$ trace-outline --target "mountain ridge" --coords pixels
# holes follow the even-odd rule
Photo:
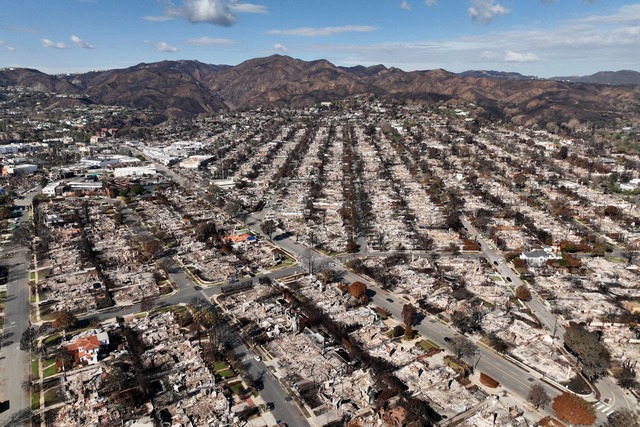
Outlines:
[[[355,95],[373,95],[428,102],[473,102],[488,116],[510,120],[518,125],[545,124],[551,121],[562,123],[574,118],[582,122],[601,124],[611,123],[624,118],[640,106],[640,86],[619,86],[532,78],[514,73],[490,71],[469,71],[458,74],[441,69],[409,72],[383,65],[339,67],[326,60],[305,61],[281,55],[250,59],[235,66],[206,64],[195,60],[163,61],[152,63],[142,63],[126,68],[65,75],[49,75],[33,69],[0,69],[0,86],[22,86],[42,91],[73,94],[90,103],[125,106],[159,111],[166,117],[186,117],[223,110],[264,106],[281,107],[305,107],[327,101],[338,101]]]

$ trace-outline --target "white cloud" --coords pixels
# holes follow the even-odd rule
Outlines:
[[[275,51],[285,53],[283,52],[288,52],[288,49],[283,45],[279,43],[275,43],[273,46],[273,50]]]
[[[42,39],[41,40],[42,46],[48,48],[63,49],[67,49],[68,47],[65,43],[61,42],[55,42],[45,38],[44,38]]]
[[[403,0],[400,5],[400,8],[408,11],[411,10],[411,7],[409,3],[405,0]]]
[[[574,20],[574,22],[580,23],[591,24],[633,24],[637,25],[640,20],[640,4],[635,4],[633,5],[627,5],[620,8],[617,13],[610,15],[602,15],[604,16],[596,15]]]
[[[505,15],[509,13],[510,9],[506,8],[494,0],[472,0],[472,6],[468,8],[468,13],[472,20],[476,20],[484,24],[489,24],[496,15]]]
[[[4,40],[0,40],[0,47],[10,51],[15,51],[15,48],[6,43]]]
[[[540,58],[538,55],[531,53],[523,53],[525,54],[515,52],[510,50],[507,50],[504,57],[504,61],[507,62],[519,63],[536,62],[540,60]]]
[[[165,42],[157,42],[157,43],[147,40],[144,43],[152,47],[156,50],[162,52],[170,53],[174,53],[179,52],[177,48],[172,46]]]
[[[480,57],[484,60],[493,60],[497,58],[498,54],[495,53],[495,52],[488,50],[481,52]]]
[[[425,5],[429,8],[432,8],[438,5],[438,4],[437,0],[424,0]]]
[[[75,35],[71,35],[70,37],[71,41],[77,45],[79,47],[89,49],[93,49],[93,46],[87,42]]]
[[[393,42],[375,44],[315,43],[304,48],[316,57],[323,57],[339,65],[375,65],[381,63],[407,70],[443,68],[453,71],[462,71],[472,69],[506,69],[517,66],[520,72],[545,77],[561,75],[588,74],[604,70],[637,69],[640,43],[640,4],[622,7],[605,15],[592,14],[560,22],[556,26],[538,30],[532,25],[531,29],[494,32],[445,40]]]
[[[172,16],[143,16],[142,19],[147,21],[154,22],[163,22],[168,21],[174,19],[174,17]]]
[[[268,9],[266,6],[248,3],[239,3],[231,2],[230,7],[234,12],[243,13],[266,14],[268,13]]]
[[[349,25],[344,26],[332,27],[303,27],[295,29],[281,30],[271,30],[267,31],[267,34],[274,35],[297,36],[310,37],[325,36],[347,32],[371,32],[377,30],[377,27],[373,26]]]
[[[182,12],[189,21],[193,23],[208,23],[223,26],[230,26],[235,23],[237,19],[231,10],[228,1],[222,0],[185,0]]]
[[[201,37],[199,38],[192,38],[187,40],[186,42],[191,45],[198,46],[221,46],[232,45],[238,43],[235,41],[230,39],[220,38]]]
[[[241,3],[236,0],[183,0],[183,7],[177,7],[172,4],[170,0],[164,0],[166,5],[164,14],[168,17],[175,17],[180,16],[185,18],[192,23],[205,23],[227,27],[233,25],[237,20],[236,13],[254,13],[265,14],[269,12],[266,6],[249,3]]]

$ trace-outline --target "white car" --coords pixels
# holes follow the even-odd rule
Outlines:
[[[261,361],[261,357],[257,355],[253,357],[255,358],[254,359],[257,361]]]

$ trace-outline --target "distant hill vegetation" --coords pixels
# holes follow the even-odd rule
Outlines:
[[[486,78],[498,80],[533,80],[538,78],[531,76],[526,76],[519,73],[513,72],[506,72],[487,70],[470,70],[457,74],[461,77],[466,78],[470,77],[477,78]]]
[[[524,125],[568,122],[573,119],[598,125],[611,124],[640,110],[640,86],[617,86],[578,82],[535,79],[515,73],[488,71],[469,71],[459,74],[438,70],[406,72],[396,68],[379,65],[372,66],[338,67],[325,60],[303,61],[284,56],[274,56],[248,60],[236,66],[210,65],[195,61],[165,61],[148,64],[143,63],[128,68],[66,75],[48,75],[36,70],[20,68],[0,70],[0,87],[20,86],[42,91],[74,95],[65,103],[118,105],[153,110],[166,117],[187,117],[224,110],[263,106],[284,107],[304,107],[327,101],[335,101],[358,95],[372,95],[427,102],[475,103],[486,118],[507,120]],[[608,81],[627,82],[640,73],[626,71],[613,73],[597,73],[596,83]],[[60,100],[52,97],[48,107],[60,106]]]
[[[587,76],[554,77],[552,80],[571,82],[600,84],[613,85],[640,85],[640,72],[629,70],[623,70],[621,71],[603,71]]]

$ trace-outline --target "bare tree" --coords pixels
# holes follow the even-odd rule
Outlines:
[[[149,257],[154,258],[159,254],[162,249],[162,245],[158,240],[151,238],[142,242],[142,247],[144,251]]]
[[[316,252],[310,248],[306,248],[302,254],[300,260],[302,265],[310,274],[314,274],[315,271],[318,264]]]
[[[338,274],[337,272],[329,268],[323,270],[320,274],[321,279],[322,283],[326,285],[335,281],[337,280]]]
[[[549,403],[550,399],[549,395],[546,392],[544,388],[541,384],[537,383],[531,387],[527,396],[527,400],[537,409],[544,406]]]
[[[604,425],[604,427],[640,427],[640,414],[638,411],[634,411],[628,408],[623,408],[618,410],[617,410],[608,417],[607,421]]]
[[[226,201],[226,202],[223,209],[225,213],[226,214],[230,217],[233,218],[237,217],[242,207],[241,203],[238,200],[234,199],[230,199]]]
[[[636,379],[636,368],[635,370],[636,363],[630,360],[626,360],[621,363],[620,370],[617,372],[616,377],[620,386],[627,389],[633,389],[637,387],[638,383]]]
[[[34,235],[34,231],[33,227],[30,223],[26,223],[22,222],[13,232],[13,238],[16,243],[27,248],[31,248],[32,239]]]
[[[156,303],[155,298],[144,298],[140,303],[140,310],[143,312],[152,310]]]
[[[272,240],[272,235],[274,234],[278,227],[278,225],[275,220],[270,219],[266,219],[268,220],[263,221],[260,226],[261,230],[268,236],[270,241]]]
[[[474,355],[478,352],[478,348],[475,344],[465,337],[461,336],[456,336],[449,342],[449,346],[451,350],[456,356],[459,360],[460,359],[465,356],[470,357]]]

